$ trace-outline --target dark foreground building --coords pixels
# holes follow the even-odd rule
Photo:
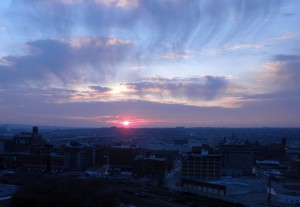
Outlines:
[[[166,172],[167,172],[167,161],[165,158],[161,158],[151,157],[146,158],[138,156],[137,156],[134,162],[133,173],[134,176],[139,177],[161,178],[163,178],[164,177]]]

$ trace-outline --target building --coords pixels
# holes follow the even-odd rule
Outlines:
[[[85,148],[81,146],[68,146],[64,148],[64,157],[65,169],[71,171],[81,171],[86,169],[87,167],[87,152]]]
[[[44,146],[45,142],[39,134],[38,127],[34,127],[33,126],[31,134],[30,132],[23,132],[19,134],[14,135],[12,139],[6,138],[8,139],[3,139],[1,144],[0,145],[0,149],[1,153],[19,153],[17,152],[24,153],[28,153],[33,152],[36,148],[40,148]]]
[[[90,146],[88,147],[84,147],[85,155],[86,163],[85,167],[88,168],[94,168],[101,167],[105,164],[107,163],[107,158],[108,156],[106,155],[107,153],[104,148],[105,147],[97,146]]]
[[[254,150],[254,158],[257,160],[275,160],[284,161],[286,157],[287,146],[286,143],[286,138],[282,138],[281,141],[282,142],[275,143],[271,143],[263,145],[255,145],[253,146]]]
[[[263,169],[268,169],[266,170],[273,169],[278,169],[280,165],[280,162],[275,160],[256,160],[256,162],[255,162],[257,167]]]
[[[140,156],[137,156],[134,161],[133,171],[133,175],[137,177],[143,177],[158,178],[162,178],[164,177],[166,172],[167,172],[167,160],[164,158],[148,157],[145,158]]]
[[[14,148],[14,140],[11,138],[1,138],[0,143],[0,153],[2,154],[6,153],[13,152]]]
[[[95,160],[96,156],[96,151],[95,147],[87,147],[85,148],[86,154],[85,153],[86,161],[86,168],[95,168],[96,164],[95,162],[96,158]]]
[[[222,163],[223,173],[224,175],[233,176],[239,176],[248,175],[252,173],[253,163],[254,165],[253,149],[251,145],[247,145],[245,144],[241,145],[235,144],[224,144],[219,146],[219,149],[222,156]]]
[[[104,165],[108,163],[108,150],[106,148],[102,147],[96,147],[95,152],[95,167],[102,167]]]
[[[26,154],[22,155],[19,155],[15,157],[15,166],[17,170],[21,171],[42,172],[54,173],[63,172],[64,170],[64,157],[60,156],[41,155],[31,154]]]
[[[208,145],[207,144],[203,144],[200,146],[192,146],[192,153],[195,154],[200,154],[205,151],[206,151],[210,154],[213,154],[214,153],[214,149]]]
[[[119,146],[114,146],[109,149],[109,162],[110,168],[117,168],[131,171],[133,166],[136,154],[136,148],[131,146],[128,146],[123,145]]]
[[[201,194],[203,193],[208,194],[212,194],[220,196],[224,196],[227,194],[227,190],[225,185],[217,184],[203,181],[190,179],[182,178],[181,180],[181,184],[183,188],[187,191],[195,193],[199,193]]]
[[[219,155],[198,154],[191,154],[182,159],[182,177],[186,178],[203,179],[219,179],[221,176],[221,156]]]
[[[278,194],[278,199],[280,203],[283,203],[293,205],[300,205],[300,194],[295,192],[291,192],[293,193]]]
[[[0,154],[0,169],[15,169],[16,167],[16,157],[20,155],[16,153],[3,153],[5,154]]]
[[[145,149],[141,149],[141,151],[140,155],[142,155],[144,157],[148,157],[148,158],[152,157],[161,158],[165,158],[167,162],[167,170],[169,171],[173,168],[173,164],[175,160],[177,160],[179,155],[179,151],[177,150],[157,150]]]
[[[13,137],[12,143],[12,147],[7,147],[8,150],[4,151],[7,152],[23,152],[21,153],[28,152],[26,153],[33,151],[35,147],[39,147],[44,145],[45,143],[45,142],[39,134],[38,129],[38,127],[33,127],[31,133],[25,132],[18,134]]]

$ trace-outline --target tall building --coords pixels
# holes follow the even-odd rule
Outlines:
[[[86,151],[83,147],[79,146],[67,146],[69,147],[65,147],[64,152],[65,150],[65,162],[64,160],[65,165],[65,169],[68,170],[75,171],[79,171],[84,170],[87,166],[87,158],[86,160],[87,155]]]
[[[223,173],[224,175],[233,176],[238,176],[249,175],[252,171],[253,166],[254,162],[253,157],[253,149],[252,145],[248,145],[244,144],[243,145],[233,144],[224,144],[219,146],[219,149],[222,156],[222,161]]]
[[[201,179],[219,179],[221,176],[221,156],[219,155],[198,154],[190,154],[182,160],[182,177],[186,178]]]

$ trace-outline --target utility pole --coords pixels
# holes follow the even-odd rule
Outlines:
[[[271,188],[272,176],[272,172],[270,167],[268,182],[267,188],[268,192],[267,203],[268,203],[268,207],[271,207],[272,205],[272,192]]]

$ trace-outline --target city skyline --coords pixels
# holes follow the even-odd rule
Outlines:
[[[300,2],[295,0],[244,0],[238,1],[226,0],[222,1],[212,0],[191,1],[179,0],[39,0],[4,0],[0,5],[0,95],[0,123],[10,123],[57,126],[92,127],[121,126],[130,127],[173,127],[177,126],[198,127],[300,127],[300,27],[299,20]]]

